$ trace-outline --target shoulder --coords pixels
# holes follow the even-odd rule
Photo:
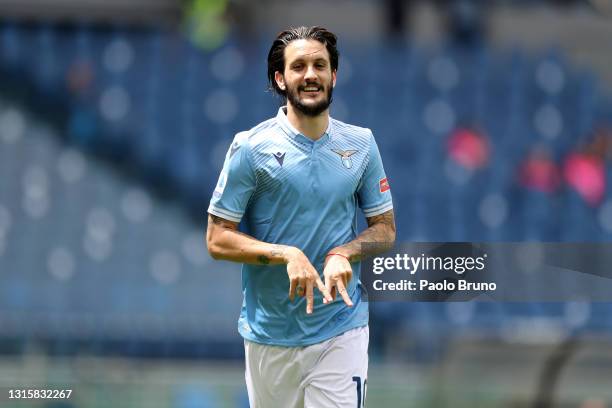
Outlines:
[[[271,118],[259,124],[248,130],[237,133],[234,138],[234,143],[240,146],[246,146],[251,149],[255,148],[265,142],[271,134],[276,133],[279,127],[275,118]]]
[[[374,140],[374,137],[371,129],[350,124],[331,118],[331,122],[333,137],[335,139],[341,141],[347,140],[356,145],[365,148],[372,144]]]

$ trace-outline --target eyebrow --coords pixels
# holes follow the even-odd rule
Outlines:
[[[290,64],[293,64],[297,62],[302,62],[306,59],[302,56],[298,57],[292,61],[290,61]],[[328,60],[322,57],[319,57],[314,60],[316,62],[323,62],[328,63]]]

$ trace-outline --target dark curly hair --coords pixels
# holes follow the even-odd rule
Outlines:
[[[325,45],[329,54],[331,67],[332,71],[337,71],[339,57],[339,53],[336,47],[337,41],[336,35],[322,27],[314,26],[310,27],[300,26],[302,27],[291,28],[278,34],[272,45],[268,54],[268,67],[267,72],[269,85],[269,89],[282,97],[286,97],[286,91],[279,88],[274,78],[276,70],[283,73],[285,65],[284,51],[288,44],[293,41],[303,39],[318,41]]]

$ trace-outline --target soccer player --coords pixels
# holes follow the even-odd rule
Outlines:
[[[227,153],[219,179],[208,209],[207,246],[213,258],[243,263],[242,274],[243,301],[238,327],[245,340],[246,380],[251,408],[346,407],[364,406],[368,363],[368,308],[359,277],[359,262],[363,255],[361,243],[377,242],[389,248],[395,240],[395,227],[390,190],[376,143],[369,129],[350,125],[331,118],[329,112],[338,66],[336,35],[321,27],[300,27],[281,32],[273,43],[268,55],[268,78],[271,88],[287,101],[275,117],[236,135]],[[361,208],[369,226],[357,237],[357,207]],[[238,225],[242,220],[245,232],[239,232]]]

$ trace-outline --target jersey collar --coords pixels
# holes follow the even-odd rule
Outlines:
[[[286,112],[286,106],[281,106],[278,111],[276,119],[279,125],[287,135],[294,139],[303,143],[318,143],[316,144],[324,143],[330,137],[331,127],[332,121],[330,116],[329,120],[328,127],[322,136],[316,142],[301,133],[290,123],[287,117]]]

